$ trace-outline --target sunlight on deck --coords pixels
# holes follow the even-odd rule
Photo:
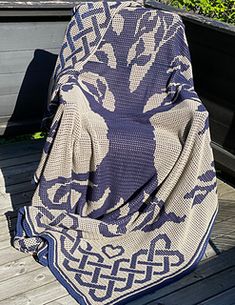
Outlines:
[[[13,234],[16,221],[17,210],[22,206],[30,204],[30,200],[34,190],[31,179],[39,161],[43,142],[39,141],[20,142],[12,144],[0,145],[0,261],[0,305],[39,305],[43,304],[58,305],[69,305],[78,304],[68,294],[64,287],[59,284],[49,270],[39,264],[29,255],[18,252],[11,245],[11,238]],[[220,204],[219,212],[211,236],[211,243],[208,247],[203,260],[195,270],[180,280],[153,293],[145,296],[129,304],[136,305],[149,304],[153,305],[161,304],[168,305],[190,305],[194,304],[215,305],[230,305],[235,298],[235,268],[234,264],[235,250],[235,189],[218,179],[218,189]]]

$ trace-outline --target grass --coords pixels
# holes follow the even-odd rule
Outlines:
[[[14,136],[1,136],[0,139],[0,145],[5,144],[13,143],[22,141],[33,140],[37,140],[42,139],[46,137],[46,133],[44,132],[35,132],[37,133],[30,134],[26,134]]]
[[[210,18],[228,23],[235,25],[235,0],[160,0],[160,2],[171,5],[184,10],[206,16]]]

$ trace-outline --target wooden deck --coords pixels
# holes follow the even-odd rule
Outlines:
[[[73,305],[78,304],[68,294],[66,290],[58,283],[50,271],[36,262],[31,256],[19,252],[11,246],[11,237],[13,233],[18,208],[29,203],[34,190],[31,181],[32,175],[37,166],[40,157],[43,141],[39,141],[20,142],[11,144],[0,145],[0,269],[0,305]],[[178,281],[142,298],[128,304],[132,305],[191,305],[195,304],[212,305],[235,305],[235,189],[218,180],[218,187],[220,202],[220,208],[211,237],[211,244],[207,249],[206,254],[196,270]]]

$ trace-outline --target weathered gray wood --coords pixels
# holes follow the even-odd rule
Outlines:
[[[31,182],[33,178],[34,173],[36,170],[39,162],[39,158],[38,161],[32,162],[25,164],[21,168],[17,168],[17,170],[14,175],[14,172],[5,171],[3,168],[2,172],[0,169],[0,192],[4,193],[8,193],[10,192],[10,188],[8,188],[12,185],[19,184],[25,182]],[[10,168],[11,168],[15,166],[11,166]],[[23,157],[27,157],[27,154],[26,156]],[[10,169],[9,168],[5,168],[8,169]]]
[[[1,113],[0,134],[3,134],[7,128],[8,133],[13,130],[17,130],[18,125],[25,127],[25,130],[32,130],[32,128],[40,128],[40,123],[44,111],[47,98],[47,89],[49,84],[49,80],[52,74],[56,58],[64,37],[67,21],[59,21],[59,19],[53,22],[49,22],[44,20],[31,22],[1,22],[0,25],[0,84],[0,105]],[[7,125],[8,120],[14,113],[14,117],[11,123]],[[24,109],[28,109],[26,114]],[[15,120],[15,115],[19,119]]]
[[[26,254],[21,253],[14,249],[10,244],[10,239],[9,228],[6,216],[0,216],[0,294],[0,305],[33,305],[37,304],[60,305],[73,305],[78,304],[68,294],[66,290],[57,282],[49,270],[41,266]],[[2,162],[13,160],[13,164],[2,169],[2,173],[6,176],[6,181],[3,175],[5,191],[11,193],[0,195],[0,215],[3,211],[16,210],[9,216],[13,227],[16,220],[17,212],[17,208],[23,205],[32,203],[30,201],[33,191],[24,192],[30,183],[24,180],[28,180],[31,170],[36,167],[38,161],[34,161],[18,165],[17,159],[21,164],[22,158],[28,157],[25,154],[27,151],[25,143],[19,143],[4,145],[2,151],[0,146]],[[199,284],[201,281],[207,283],[208,279],[217,277],[220,281],[226,273],[226,270],[233,268],[234,264],[235,249],[226,252],[201,262],[195,271],[178,281],[155,292],[137,300],[128,305],[142,305],[148,303],[156,305],[157,303],[153,300],[157,299],[161,301],[169,295],[173,294],[178,294],[181,289],[185,291],[189,294],[188,289],[192,286],[199,285],[198,289],[204,289]],[[225,222],[233,217],[232,201],[228,200],[221,200],[221,217],[216,225],[221,226]],[[33,279],[42,271],[46,270],[45,278],[39,283]],[[207,299],[221,292],[215,284],[215,290],[209,287],[211,294],[206,296]],[[216,238],[223,237],[223,241],[228,237],[224,231],[224,235],[219,235],[219,229]],[[225,189],[222,182],[219,182],[221,191]],[[33,143],[29,143],[28,152],[33,147]],[[5,157],[13,152],[9,160]],[[176,303],[182,305],[184,304],[191,305],[185,301],[185,303]],[[37,149],[35,147],[34,154],[37,154]],[[14,184],[18,181],[22,183]],[[209,253],[212,249],[208,248]],[[1,290],[3,286],[5,290]],[[175,303],[168,303],[172,305]],[[1,275],[3,276],[1,281]]]
[[[13,227],[8,225],[7,221],[0,221],[0,237],[3,238],[6,236],[9,236],[9,239],[13,230]],[[16,223],[14,220],[14,229],[15,227],[15,223]]]
[[[235,201],[235,189],[229,185],[224,183],[220,184],[219,183],[218,188],[219,198],[222,200],[228,200]]]
[[[9,232],[4,235],[0,235],[0,245],[3,241],[4,243],[3,247],[5,247],[6,243],[7,243],[6,239],[7,237],[8,242],[8,246],[12,245],[11,244],[10,239],[11,241],[11,236]],[[1,246],[0,248],[1,250]]]
[[[11,185],[7,187],[7,192],[11,194],[11,195],[13,194],[20,193],[24,191],[27,192],[25,191],[30,191],[36,188],[34,187],[36,186],[32,185],[29,181],[21,183],[15,185]],[[1,188],[0,186],[0,190],[1,192]]]
[[[11,246],[11,247],[4,248],[0,250],[0,266],[14,261],[19,259],[24,258],[27,256],[29,256],[29,254],[26,254],[19,251],[15,249]],[[1,292],[0,294],[0,300],[1,298]],[[1,284],[0,286],[1,288]]]
[[[54,281],[54,275],[46,268],[42,268],[25,274],[22,274],[19,280],[19,277],[15,277],[7,280],[1,283],[0,288],[0,300],[3,300],[14,296],[31,290],[37,288]]]
[[[0,61],[1,65],[0,74],[24,73],[26,72],[27,68],[32,60],[33,60],[34,54],[35,49],[27,50],[22,50],[18,51],[16,48],[15,50],[9,51],[1,51],[0,54]],[[56,55],[58,54],[60,49],[59,47],[60,46],[52,48],[46,49],[43,50],[52,53]],[[1,25],[0,28],[1,30]]]
[[[4,235],[5,236],[8,232],[12,232],[15,228],[16,224],[16,219],[17,221],[16,217],[12,219],[10,219],[7,221],[5,214],[4,216],[0,216],[0,236]]]
[[[38,18],[45,17],[63,17],[63,19],[68,19],[68,21],[71,17],[72,12],[72,8],[66,8],[62,9],[58,8],[58,9],[48,7],[46,10],[44,7],[43,11],[40,7],[32,9],[27,9],[29,8],[24,9],[10,8],[2,10],[1,11],[1,6],[0,9],[0,21],[3,17],[4,19],[8,18],[17,17],[23,18],[28,17],[35,17],[33,18],[40,17]]]
[[[54,300],[48,303],[44,303],[47,305],[65,305],[63,304],[70,305],[77,305],[77,303],[70,295],[66,295],[68,296],[65,296],[62,298]]]
[[[235,232],[234,232],[230,235],[229,235],[218,237],[213,239],[213,241],[216,245],[217,249],[222,252],[235,247]]]
[[[235,232],[235,223],[234,218],[230,218],[232,219],[227,219],[220,223],[218,224],[220,225],[215,225],[213,231],[211,235],[213,239],[214,238],[221,236],[228,235],[234,232]]]
[[[1,116],[2,120],[4,117],[8,120],[10,117],[14,110],[18,95],[17,93],[3,95],[2,96],[0,92],[0,98]],[[1,124],[2,126],[4,122],[1,122],[0,126],[1,128]]]
[[[211,257],[215,256],[216,254],[216,253],[212,246],[208,243],[205,253],[202,259],[202,261]]]
[[[196,270],[192,272],[178,281],[173,283],[158,290],[152,293],[139,298],[140,299],[128,303],[128,305],[139,305],[148,304],[155,305],[158,303],[152,300],[157,300],[162,297],[170,295],[175,292],[176,292],[185,287],[191,286],[195,283],[199,282],[219,272],[227,269],[234,266],[235,249],[230,249],[229,251],[221,253],[219,256],[213,257],[200,263],[199,264]],[[181,305],[180,301],[177,305]],[[172,303],[172,305],[176,303]]]
[[[148,304],[151,305],[155,305],[156,301],[165,305],[179,304],[180,305],[189,305],[193,295],[193,304],[197,304],[203,301],[208,298],[213,296],[230,288],[234,287],[235,277],[235,266],[215,274],[207,278],[192,285],[183,288],[165,297],[159,298]]]
[[[9,1],[0,2],[0,9],[1,7],[4,8],[70,8],[80,2],[84,2],[85,0],[76,1],[72,1],[66,0],[65,1],[59,0],[61,1],[55,0],[51,0],[41,1],[37,0],[25,1],[11,1],[7,0]],[[114,0],[109,0],[112,1]],[[98,0],[94,0],[96,1]]]
[[[227,290],[221,293],[217,295],[216,295],[209,299],[200,303],[200,305],[220,305],[224,304],[229,305],[234,305],[235,303],[235,287],[232,288]]]
[[[18,51],[27,50],[42,49],[46,50],[49,49],[60,48],[62,43],[67,22],[62,21],[52,22],[48,22],[28,22],[16,23],[12,22],[4,23],[0,23],[0,36],[1,42],[0,47],[0,51]]]
[[[7,248],[11,245],[10,241],[10,238],[7,236],[4,237],[8,239],[1,240],[0,243],[0,250],[5,249],[3,248]]]
[[[19,72],[12,74],[13,73],[4,74],[0,74],[0,96],[6,96],[13,95],[18,94],[22,84],[25,76],[25,72]],[[5,106],[6,108],[6,102],[1,105],[1,107],[3,107],[3,109],[1,109],[1,114],[4,113],[2,114],[6,115]],[[45,72],[45,70],[43,70],[36,72],[40,74],[39,77],[41,76],[42,77]],[[4,101],[3,97],[2,100],[3,101]]]
[[[0,119],[0,125],[5,122],[9,119],[9,116],[1,116]]]
[[[30,155],[30,151],[31,152],[37,151],[42,148],[45,140],[43,139],[40,139],[36,140],[28,140],[10,143],[0,145],[0,160],[3,159],[10,158],[12,155],[17,154],[17,156],[19,156],[23,153],[28,152]]]
[[[24,164],[36,161],[38,161],[41,155],[41,153],[32,153],[31,155],[23,156],[19,158],[14,158],[0,161],[0,167],[2,170],[3,172],[4,168],[9,167],[20,164]]]
[[[224,202],[220,203],[220,213],[219,213],[217,218],[215,222],[218,224],[228,219],[232,219],[235,215],[234,214],[233,207],[231,206],[227,206],[223,207],[223,210],[221,206],[223,203]],[[230,202],[233,204],[234,206],[234,202]],[[228,211],[225,210],[228,209]],[[229,213],[230,211],[230,215]]]
[[[44,268],[43,266],[36,262],[32,256],[25,256],[20,259],[12,261],[2,265],[0,265],[0,286],[3,281],[4,281],[8,280],[12,278],[17,277],[20,279],[21,275],[24,274],[28,273],[32,271]]]
[[[10,176],[4,175],[4,179],[2,176],[2,179],[0,174],[0,190],[1,188],[5,189],[6,192],[8,192],[8,187],[14,184],[17,184],[29,181],[33,178],[33,171],[36,170],[36,166],[32,167],[31,166],[29,170],[27,167],[25,172],[21,174],[17,174],[14,176]]]
[[[39,160],[38,158],[38,160],[27,163],[18,164],[10,167],[5,167],[4,169],[0,170],[4,173],[3,176],[6,175],[14,175],[14,173],[17,174],[21,174],[25,172],[25,170],[29,169],[29,170],[33,168],[38,164]]]
[[[69,295],[68,294],[64,287],[57,281],[53,281],[49,283],[28,291],[22,293],[6,299],[0,301],[0,305],[37,305],[50,304],[50,302],[56,299],[64,296]],[[73,297],[67,296],[66,301],[71,299],[74,303],[73,304],[79,304],[71,298]],[[71,305],[72,303],[71,304],[67,302],[62,304]]]
[[[3,160],[10,159],[23,156],[30,155],[33,153],[38,153],[42,152],[44,142],[38,140],[33,143],[27,145],[17,146],[17,150],[15,150],[15,146],[13,146],[7,150],[8,151],[4,150],[4,152],[2,147],[1,149],[0,157],[0,161]],[[11,151],[9,151],[9,149],[13,150]]]
[[[0,136],[4,135],[5,136],[7,131],[7,135],[13,135],[12,130],[16,131],[15,132],[15,133],[19,134],[19,131],[23,134],[36,132],[40,130],[41,122],[41,121],[40,117],[32,119],[31,117],[31,119],[27,117],[26,118],[22,118],[20,121],[12,120],[12,114],[0,117]],[[15,100],[10,100],[10,102],[12,102],[15,106]],[[1,96],[0,99],[1,101]]]
[[[6,212],[11,211],[14,209],[17,209],[24,205],[29,205],[34,191],[33,189],[32,191],[24,192],[12,195],[12,196],[9,194],[5,194],[5,196],[1,196],[0,194],[0,201],[1,199],[0,206],[0,215],[4,215]]]

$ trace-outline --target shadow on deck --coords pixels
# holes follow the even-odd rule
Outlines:
[[[17,211],[21,206],[30,205],[34,187],[31,183],[31,179],[39,161],[43,144],[42,140],[32,141],[1,145],[0,150],[0,262],[0,305],[40,305],[44,304],[55,305],[69,305],[78,304],[68,294],[66,290],[55,279],[49,270],[39,264],[29,255],[18,252],[11,245],[11,239],[13,235],[16,222]],[[212,305],[235,305],[235,299],[235,189],[218,179],[218,187],[220,203],[220,209],[211,236],[211,243],[208,247],[204,258],[195,270],[180,280],[128,304],[131,305],[191,305],[195,304]]]

